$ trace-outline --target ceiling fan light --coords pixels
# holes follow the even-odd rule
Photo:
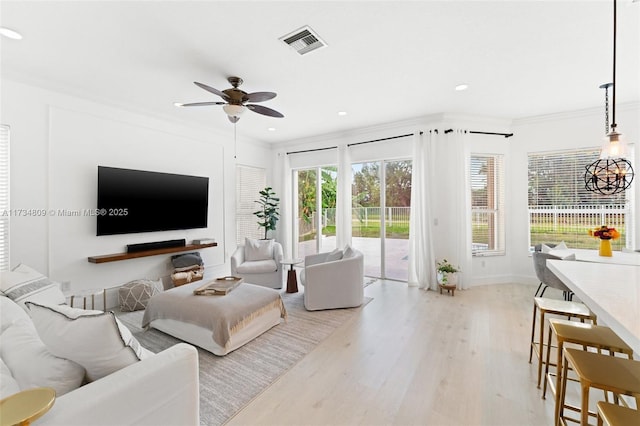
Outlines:
[[[242,105],[239,105],[227,104],[223,106],[223,109],[226,114],[231,117],[240,117],[242,114],[246,109],[246,107]]]

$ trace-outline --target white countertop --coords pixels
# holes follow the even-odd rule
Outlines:
[[[569,251],[576,253],[576,261],[603,263],[625,265],[629,265],[640,266],[640,253],[631,252],[633,253],[614,251],[612,257],[607,257],[599,256],[598,250],[578,249],[569,249]]]
[[[550,270],[568,286],[582,302],[586,304],[598,317],[598,322],[611,327],[636,353],[640,355],[640,266],[603,263],[554,260],[548,260],[547,264]]]

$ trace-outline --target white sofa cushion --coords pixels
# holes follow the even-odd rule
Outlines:
[[[244,274],[252,274],[265,273],[277,271],[277,263],[272,259],[267,260],[263,260],[247,262],[243,263],[237,267],[237,272]]]
[[[14,323],[3,332],[1,336],[0,355],[6,364],[21,390],[37,387],[50,387],[56,390],[56,395],[60,396],[81,386],[85,376],[85,369],[80,365],[70,360],[58,357],[49,352],[40,338],[33,324],[30,319],[22,319]]]
[[[128,329],[115,316],[112,312],[106,312],[74,308],[64,305],[44,305],[26,302],[39,335],[52,354],[75,361],[86,369],[88,381],[94,381],[147,357],[153,354],[141,346]]]
[[[354,257],[356,253],[355,252],[353,248],[349,245],[347,244],[345,247],[343,254],[343,259]]]
[[[27,312],[6,296],[0,296],[0,333],[10,326],[14,323],[21,320],[28,320],[29,322],[30,318]]]
[[[4,295],[8,297],[18,304],[26,311],[25,302],[29,301],[33,301],[37,303],[54,304],[61,304],[66,302],[66,298],[60,289],[58,283],[52,281],[44,275],[26,265],[21,264],[9,272],[3,272],[0,276],[0,289]]]
[[[273,240],[260,240],[245,238],[245,261],[255,261],[273,259]]]
[[[18,383],[12,375],[11,372],[2,359],[0,357],[0,399],[3,399],[20,391]]]
[[[326,260],[327,262],[341,260],[343,257],[343,250],[336,248],[328,254]]]

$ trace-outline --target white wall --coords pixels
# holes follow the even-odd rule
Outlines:
[[[50,214],[40,217],[13,217],[11,221],[11,264],[25,263],[59,281],[70,281],[72,290],[98,287],[105,288],[121,285],[135,278],[164,278],[165,285],[170,282],[171,267],[168,254],[103,264],[90,264],[86,257],[125,251],[127,244],[185,238],[189,244],[194,238],[215,237],[219,247],[200,250],[210,277],[229,273],[228,256],[235,248],[235,161],[270,170],[269,147],[263,143],[238,139],[238,159],[234,160],[233,134],[202,128],[104,105],[17,82],[3,80],[1,122],[11,126],[11,203],[12,209],[72,210],[96,207],[97,166],[102,165],[210,177],[208,229],[157,232],[96,237],[95,217],[62,217]],[[115,304],[116,294],[112,294],[109,304]]]
[[[514,136],[511,142],[511,164],[509,176],[512,190],[509,215],[510,221],[508,239],[508,246],[513,253],[512,273],[516,279],[525,282],[535,282],[531,258],[528,252],[528,238],[527,157],[528,153],[572,149],[600,147],[604,137],[604,114],[601,108],[532,118],[515,121],[513,126]],[[618,130],[623,133],[629,142],[635,142],[635,156],[632,162],[636,175],[633,185],[633,193],[636,215],[634,219],[636,249],[640,243],[640,181],[638,175],[640,171],[640,147],[638,143],[640,135],[640,105],[618,105],[616,115]]]

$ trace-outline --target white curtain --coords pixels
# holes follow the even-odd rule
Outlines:
[[[280,242],[283,247],[283,252],[284,258],[292,258],[292,230],[293,222],[292,199],[292,172],[290,166],[288,155],[284,152],[278,153],[280,174],[280,186],[281,190],[280,199],[280,223],[279,227]]]
[[[455,220],[454,225],[451,230],[454,244],[454,251],[452,255],[453,264],[459,266],[461,273],[458,274],[458,289],[464,289],[469,288],[472,272],[472,241],[471,208],[470,161],[470,155],[468,147],[468,134],[466,130],[456,130],[448,134],[445,143],[450,147],[451,159],[447,165],[452,168],[451,192],[455,195],[453,199],[452,213]]]
[[[347,244],[351,245],[352,241],[352,191],[351,187],[352,179],[352,168],[349,148],[346,144],[338,147],[338,174],[337,178],[338,184],[336,206],[336,248],[342,248]]]
[[[409,245],[408,285],[425,289],[430,288],[437,289],[434,251],[433,247],[432,208],[433,188],[435,177],[435,147],[438,137],[437,132],[431,131],[423,135],[418,132],[414,133],[413,138],[412,176]]]

